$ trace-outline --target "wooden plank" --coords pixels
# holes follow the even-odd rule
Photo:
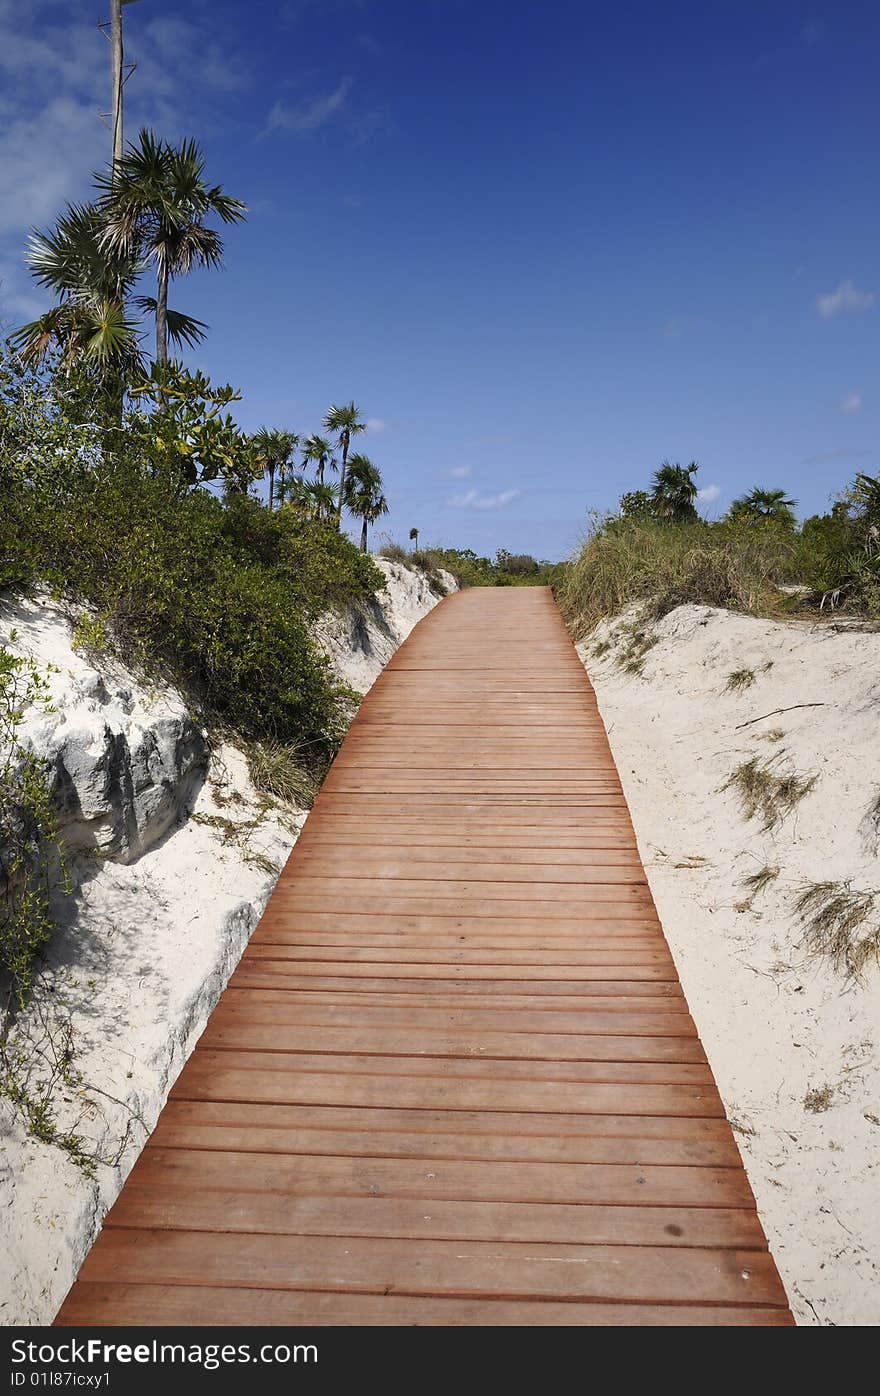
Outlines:
[[[252,1152],[164,1150],[151,1144],[142,1152],[130,1175],[132,1185],[176,1191],[180,1187],[206,1192],[213,1190],[277,1194],[285,1197],[318,1196],[389,1197],[454,1201],[459,1200],[600,1205],[637,1209],[644,1207],[690,1207],[700,1210],[750,1208],[753,1198],[742,1168],[603,1164],[579,1164],[493,1160],[326,1157],[263,1154]],[[699,1220],[693,1220],[690,1244],[705,1244]]]
[[[579,1116],[576,1112],[546,1113],[519,1111],[489,1113],[454,1109],[347,1107],[282,1103],[236,1103],[171,1099],[161,1117],[210,1123],[237,1121],[246,1127],[288,1129],[294,1128],[375,1131],[414,1130],[427,1134],[466,1131],[469,1135],[496,1138],[505,1134],[522,1138],[594,1138],[672,1140],[734,1144],[733,1133],[725,1117],[699,1118],[690,1116],[638,1117],[616,1114]]]
[[[489,1076],[479,1079],[446,1075],[395,1075],[376,1072],[341,1075],[338,1069],[312,1073],[299,1068],[286,1072],[210,1064],[197,1057],[186,1066],[171,1091],[174,1099],[288,1103],[495,1111],[530,1110],[547,1113],[574,1112],[581,1114],[679,1115],[722,1119],[723,1109],[714,1087],[680,1084],[640,1084],[554,1080],[527,1081]]]
[[[182,1185],[176,1178],[151,1185],[133,1177],[105,1224],[110,1227],[279,1235],[349,1235],[362,1237],[419,1238],[427,1240],[474,1240],[606,1245],[704,1246],[764,1249],[764,1239],[751,1204],[738,1208],[641,1205],[637,1207],[546,1203],[538,1207],[519,1202],[448,1201],[432,1196],[428,1213],[422,1200],[394,1196],[285,1196],[282,1205],[277,1194]],[[361,1160],[360,1166],[366,1175],[372,1166]],[[210,1156],[194,1154],[196,1160]]]
[[[389,1324],[389,1304],[386,1296],[249,1288],[167,1285],[98,1284],[82,1281],[68,1298],[57,1322],[65,1326],[128,1326],[141,1322],[148,1311],[154,1325],[225,1326],[373,1326]],[[601,1303],[506,1302],[492,1298],[470,1299],[421,1298],[395,1295],[392,1303],[396,1322],[402,1326],[681,1326],[789,1326],[794,1322],[786,1309],[692,1305],[612,1305]]]
[[[463,1033],[407,1027],[394,1029],[382,1021],[372,1027],[264,1024],[244,1022],[215,1021],[205,1030],[204,1043],[214,1049],[341,1054],[355,1054],[494,1059],[518,1058],[561,1061],[702,1063],[706,1060],[697,1038],[657,1037],[493,1032],[487,1029]]]
[[[688,1014],[675,1012],[645,1011],[644,1001],[627,999],[628,1008],[621,1008],[619,999],[598,999],[576,1013],[511,1009],[482,1003],[476,1008],[468,1004],[447,1008],[401,1006],[401,996],[354,995],[343,1003],[306,1001],[304,996],[254,990],[241,995],[225,994],[211,1018],[211,1024],[263,1023],[268,1025],[341,1026],[352,1028],[377,1024],[391,1028],[468,1032],[501,1031],[510,1036],[531,1036],[552,1033],[562,1036],[613,1036],[659,1038],[697,1038],[693,1022]]]
[[[174,1283],[290,1289],[315,1289],[381,1294],[393,1288],[397,1293],[478,1297],[490,1293],[506,1298],[738,1304],[785,1306],[786,1300],[772,1261],[764,1251],[750,1250],[534,1244],[525,1256],[517,1243],[406,1240],[350,1237],[264,1236],[141,1229],[108,1228],[85,1260],[81,1273],[85,1280],[119,1283]]]

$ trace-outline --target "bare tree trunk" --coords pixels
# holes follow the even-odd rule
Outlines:
[[[347,458],[349,446],[349,439],[346,435],[342,442],[342,457],[340,473],[339,494],[337,509],[337,527],[341,529],[342,510],[344,499],[347,465]]]
[[[123,73],[122,0],[110,0],[111,87],[111,115],[112,163],[114,172],[123,156]]]
[[[168,363],[167,334],[168,271],[165,262],[159,264],[158,277],[156,313],[156,363]]]
[[[367,532],[368,526],[366,517],[365,516],[362,523],[361,544],[361,549],[365,554],[367,551]]]
[[[269,487],[268,506],[270,513],[274,507],[275,485],[275,463],[270,461],[268,469],[269,477]]]

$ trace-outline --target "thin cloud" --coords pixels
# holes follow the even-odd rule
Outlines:
[[[819,315],[824,319],[829,319],[841,313],[864,311],[872,307],[876,299],[874,293],[862,290],[856,286],[852,280],[848,279],[841,282],[835,291],[817,297],[816,306]]]
[[[492,510],[504,507],[521,494],[518,489],[506,490],[494,495],[481,495],[476,489],[472,489],[463,494],[453,496],[449,501],[450,507],[461,508],[470,508],[480,510]]]
[[[860,391],[853,391],[845,397],[841,404],[841,411],[847,414],[854,414],[861,410],[863,403],[862,395]]]
[[[805,47],[814,47],[821,39],[824,32],[824,25],[822,21],[814,17],[810,17],[804,23],[801,29],[801,41]]]
[[[721,488],[716,484],[711,484],[697,491],[697,499],[704,504],[711,504],[718,500],[721,494]]]
[[[296,134],[307,134],[319,129],[332,119],[345,105],[351,84],[350,79],[344,78],[333,91],[323,96],[317,97],[292,110],[280,101],[276,102],[268,117],[268,130],[282,129],[291,131]]]
[[[802,458],[802,464],[827,464],[843,460],[867,459],[874,456],[874,452],[862,449],[854,449],[847,447],[840,447],[821,452]]]
[[[384,419],[377,417],[372,417],[367,419],[366,424],[367,431],[375,434],[380,433],[386,430],[387,425]]]
[[[451,468],[448,473],[450,478],[456,480],[462,480],[468,478],[472,472],[472,467],[468,464]]]

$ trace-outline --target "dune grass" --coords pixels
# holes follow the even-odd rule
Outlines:
[[[780,772],[773,769],[774,756],[767,761],[755,756],[738,765],[721,788],[722,791],[731,790],[738,796],[746,818],[760,817],[763,828],[768,831],[777,826],[782,820],[816,784],[817,776],[801,776],[793,772]]]
[[[679,524],[657,523],[637,518],[600,521],[561,575],[556,596],[575,641],[585,637],[601,619],[615,615],[636,601],[642,603],[649,619],[657,619],[682,603],[696,603],[728,608],[750,614],[777,615],[791,604],[779,591],[779,584],[789,579],[796,547],[787,531],[770,528],[749,529],[696,522]]]
[[[880,899],[876,892],[855,890],[846,882],[823,881],[806,883],[795,902],[797,914],[805,930],[805,945],[812,954],[828,957],[838,971],[853,979],[859,979],[871,961],[880,962]]]

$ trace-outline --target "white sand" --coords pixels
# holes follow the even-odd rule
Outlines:
[[[792,903],[807,881],[844,880],[857,889],[880,889],[877,826],[868,813],[880,789],[880,633],[839,633],[826,624],[775,623],[687,605],[658,622],[641,677],[622,673],[610,652],[596,659],[592,649],[615,627],[603,625],[578,648],[594,684],[626,794],[652,890],[700,1034],[737,1136],[766,1232],[799,1323],[874,1325],[880,1318],[880,966],[872,965],[857,985],[806,952]],[[737,798],[719,789],[742,760],[780,752],[779,767],[819,776],[814,788],[772,833],[745,819]],[[743,879],[766,865],[779,866],[779,876],[747,906]],[[744,667],[755,671],[755,682],[739,694],[724,692],[728,674]],[[826,1108],[816,1111],[804,1105],[809,1093],[831,1088]],[[737,725],[780,708],[809,703],[823,704],[785,712],[739,729]]]

